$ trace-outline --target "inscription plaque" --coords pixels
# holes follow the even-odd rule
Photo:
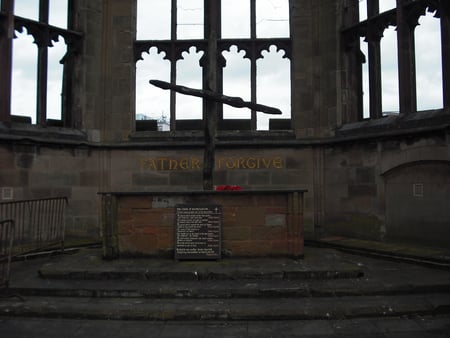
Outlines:
[[[217,205],[177,205],[176,210],[176,230],[175,259],[179,260],[186,259],[221,259],[221,207]]]

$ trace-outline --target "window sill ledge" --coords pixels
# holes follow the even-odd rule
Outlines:
[[[346,124],[336,129],[336,138],[365,138],[386,136],[393,135],[410,134],[419,132],[423,132],[441,129],[445,129],[450,127],[450,110],[439,109],[437,110],[430,110],[407,114],[392,115],[383,117],[383,118],[371,120],[365,120],[358,122]]]
[[[217,145],[248,144],[257,142],[259,144],[266,142],[272,143],[275,142],[282,142],[290,140],[295,140],[295,132],[292,130],[266,131],[244,131],[235,130],[231,131],[218,131],[216,141]],[[204,131],[194,130],[192,131],[141,131],[130,134],[129,139],[130,141],[139,142],[157,142],[172,143],[174,144],[180,142],[194,144],[204,145]]]
[[[83,131],[71,128],[51,127],[44,127],[20,123],[12,123],[8,126],[4,123],[0,122],[0,140],[28,140],[45,143],[58,143],[62,144],[66,143],[71,144],[76,143],[87,142],[87,136]]]

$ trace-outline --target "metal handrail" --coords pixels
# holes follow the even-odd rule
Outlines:
[[[68,201],[67,197],[54,197],[56,198],[37,199],[3,202],[0,203],[0,219],[9,219],[13,220],[15,224],[14,239],[13,255],[17,255],[44,249],[56,245],[60,245],[62,252],[64,249],[65,223],[65,212]]]

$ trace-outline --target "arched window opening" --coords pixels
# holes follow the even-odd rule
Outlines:
[[[232,46],[230,51],[223,52],[223,56],[225,57],[227,66],[224,68],[223,81],[223,90],[226,95],[242,97],[245,101],[251,101],[250,80],[250,61],[244,58],[245,54],[245,51],[238,51],[236,46]],[[251,111],[248,109],[243,109],[235,108],[230,106],[224,105],[223,110],[223,119],[251,119]]]
[[[13,65],[12,82],[11,109],[13,121],[17,121],[36,124],[36,103],[37,81],[37,47],[33,42],[34,38],[25,31],[21,33],[16,31],[16,39],[13,40]]]
[[[73,127],[80,127],[80,117],[75,115],[73,101],[74,71],[75,63],[81,44],[82,34],[73,30],[73,21],[69,15],[74,2],[67,0],[33,0],[21,1],[5,0],[0,3],[2,14],[7,16],[11,15],[14,19],[14,35],[9,31],[3,30],[0,34],[0,49],[2,64],[6,66],[4,80],[1,86],[0,95],[0,121],[17,123],[36,124],[40,126]]]
[[[277,51],[277,47],[271,46],[269,51],[262,51],[263,58],[258,60],[257,89],[257,95],[258,101],[262,104],[277,107],[282,111],[282,115],[276,116],[277,120],[284,119],[290,119],[291,104],[290,85],[291,78],[290,75],[290,61],[284,57],[285,52],[281,50]],[[270,130],[270,120],[275,117],[258,112],[257,117],[257,130]],[[277,72],[273,72],[273,69],[277,69]]]
[[[369,91],[370,93],[369,78],[369,71],[368,48],[368,44],[364,40],[364,38],[360,38],[360,46],[361,52],[364,56],[365,61],[362,65],[362,95],[363,109],[362,116],[364,119],[370,117],[370,98]]]
[[[413,114],[418,111],[440,109],[447,109],[450,101],[449,84],[447,80],[450,69],[448,59],[448,21],[449,9],[447,1],[435,1],[361,0],[352,4],[353,8],[346,17],[351,22],[343,31],[342,37],[348,52],[348,59],[354,81],[349,82],[352,92],[355,96],[349,116],[352,121],[361,118],[361,115],[353,112],[363,110],[362,117],[375,119],[394,114]],[[355,9],[359,9],[359,21],[357,15]]]
[[[397,39],[395,27],[390,27],[385,29],[381,41],[381,65],[382,87],[382,109],[383,115],[399,114],[399,104],[398,71],[397,44]]]
[[[419,25],[415,30],[415,47],[417,98],[417,110],[421,110],[438,109],[443,107],[442,83],[442,78],[441,37],[439,21],[433,17],[433,13],[427,13],[427,15],[419,17]]]
[[[181,85],[193,88],[202,88],[202,70],[200,66],[200,60],[204,52],[197,52],[195,47],[191,47],[188,52],[183,52],[182,54],[183,58],[177,62],[177,83]],[[177,94],[176,99],[176,120],[201,120],[203,116],[202,113],[202,99],[197,97]]]
[[[170,93],[167,91],[162,92],[155,87],[149,85],[149,79],[156,78],[168,81],[170,80],[170,61],[164,60],[165,52],[159,53],[156,47],[152,47],[149,52],[142,55],[143,60],[139,60],[136,64],[136,121],[145,121],[152,120],[158,122],[152,125],[151,123],[138,122],[139,130],[150,130],[167,129],[168,123],[170,123]],[[160,124],[164,121],[164,126]]]
[[[53,47],[49,48],[48,63],[48,76],[47,99],[47,120],[62,120],[62,104],[63,78],[64,67],[61,61],[67,52],[67,46],[64,41],[53,42]]]

